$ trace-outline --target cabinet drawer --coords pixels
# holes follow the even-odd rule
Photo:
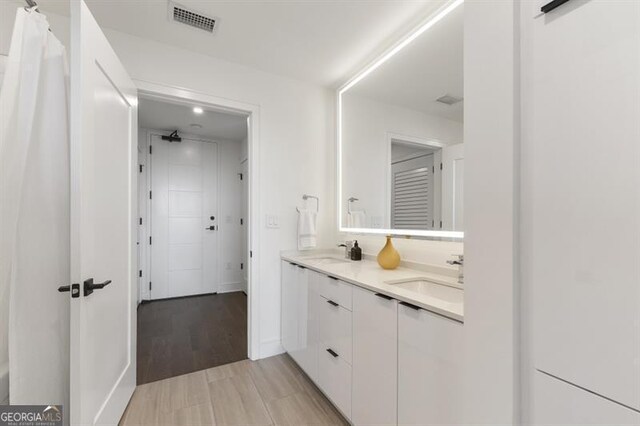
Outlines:
[[[343,360],[341,356],[334,356],[321,346],[319,353],[319,364],[318,385],[331,400],[347,419],[351,419],[351,366]]]
[[[331,349],[339,355],[339,357],[349,364],[352,362],[352,313],[333,301],[320,296],[320,306],[319,308],[320,316],[319,337],[321,350]]]
[[[341,306],[350,311],[352,310],[352,285],[330,276],[324,276],[324,280],[321,280],[319,291],[320,295],[339,304]]]

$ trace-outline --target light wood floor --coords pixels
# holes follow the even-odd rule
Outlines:
[[[328,425],[349,425],[344,419],[291,359],[287,354],[256,361],[245,360],[138,386],[120,423],[121,426],[140,425]]]

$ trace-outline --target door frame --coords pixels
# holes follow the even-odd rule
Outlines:
[[[247,329],[248,341],[248,357],[252,360],[260,359],[259,295],[258,286],[258,278],[260,274],[260,259],[259,255],[260,239],[260,210],[259,159],[260,109],[258,105],[238,101],[176,87],[137,79],[132,79],[138,88],[138,96],[149,99],[191,106],[198,104],[212,110],[223,112],[239,113],[247,116],[248,133],[247,137],[248,149],[248,168],[249,172],[248,191],[248,208],[249,212],[247,234],[248,281],[247,285],[248,313]]]

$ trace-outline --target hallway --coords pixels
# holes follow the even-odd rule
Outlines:
[[[139,385],[247,359],[247,296],[241,292],[228,293],[162,300],[141,304],[138,309],[137,366],[137,384]]]

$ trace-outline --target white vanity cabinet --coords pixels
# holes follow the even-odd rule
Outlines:
[[[302,266],[283,261],[282,266],[282,323],[281,327],[283,347],[313,381],[317,379],[318,365],[318,290],[319,282],[324,276],[314,271],[309,270]]]
[[[318,385],[343,413],[346,417],[351,418],[352,404],[352,323],[351,300],[352,285],[326,275],[320,280],[319,313],[319,357]]]
[[[284,348],[295,361],[351,423],[355,425],[428,425],[461,424],[462,323],[400,301],[393,297],[363,288],[332,276],[315,267],[308,267],[284,260],[282,264],[282,343]]]
[[[354,286],[353,291],[353,381],[352,420],[355,425],[387,424],[395,424],[397,419],[397,386],[398,364],[397,352],[398,334],[398,303],[395,299]]]
[[[299,278],[298,282],[297,303],[297,326],[298,345],[293,355],[300,366],[311,379],[316,380],[318,371],[318,359],[319,315],[318,309],[319,301],[318,288],[319,282],[324,276],[314,271],[306,269],[301,269],[299,266],[298,271]]]
[[[297,282],[298,268],[296,264],[286,261],[281,261],[281,339],[283,348],[290,354],[294,353],[297,347],[297,332],[298,322],[297,295],[298,289]]]
[[[456,321],[400,301],[398,310],[398,425],[455,425],[462,424],[462,405],[463,389],[461,377],[463,349],[463,324]]]

